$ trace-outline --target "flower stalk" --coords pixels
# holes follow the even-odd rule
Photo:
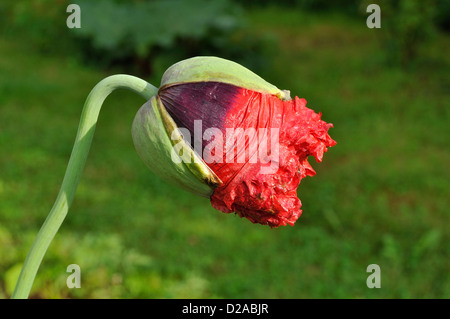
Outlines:
[[[156,95],[158,89],[140,78],[128,75],[118,74],[106,78],[99,82],[91,91],[86,100],[82,113],[74,145],[60,190],[56,200],[51,210],[34,241],[26,258],[20,274],[14,291],[12,295],[12,299],[21,299],[28,298],[31,289],[38,269],[47,250],[50,244],[63,222],[67,214],[76,192],[86,161],[94,135],[96,125],[101,108],[108,95],[117,89],[128,89],[140,95],[147,100]]]

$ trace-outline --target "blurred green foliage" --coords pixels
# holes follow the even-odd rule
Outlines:
[[[257,72],[267,80],[307,100],[310,108],[323,113],[323,119],[334,124],[329,134],[339,143],[325,154],[322,164],[311,163],[317,172],[316,176],[302,180],[299,190],[303,213],[295,226],[272,229],[215,211],[208,201],[172,187],[150,173],[134,151],[130,129],[135,112],[145,101],[127,91],[114,93],[105,103],[82,180],[69,215],[49,249],[38,274],[32,295],[36,298],[450,298],[448,191],[450,187],[448,137],[450,133],[448,99],[450,60],[450,37],[438,30],[418,52],[414,69],[385,63],[386,52],[380,50],[380,43],[390,30],[387,25],[378,30],[366,28],[363,11],[351,17],[343,12],[312,12],[299,9],[268,5],[264,8],[242,9],[246,29],[237,32],[256,39],[268,36],[276,40],[276,51],[267,51],[269,63]],[[23,261],[57,194],[74,140],[83,103],[93,86],[112,72],[88,66],[76,58],[79,43],[73,32],[65,27],[67,1],[1,1],[0,74],[0,297],[9,298]],[[154,57],[154,73],[150,79],[156,86],[166,67],[178,59],[177,53]],[[381,266],[381,289],[368,289],[366,267],[373,262]],[[81,272],[81,289],[68,289],[66,267],[73,263],[80,264]],[[245,66],[250,67],[261,52],[247,53]],[[167,51],[181,49],[183,43],[176,39]],[[124,72],[125,68],[118,64],[115,71]]]
[[[67,33],[66,20],[60,17],[70,15],[64,11],[70,1],[66,0],[59,0],[56,5],[52,0],[33,0],[22,2],[6,0],[0,7],[0,16],[3,21],[3,33],[15,36],[26,34],[31,46],[36,47],[46,53],[62,53],[69,54],[90,65],[105,69],[118,69],[143,76],[150,76],[158,66],[155,62],[179,60],[198,55],[218,55],[242,63],[246,63],[257,69],[267,63],[265,53],[272,50],[274,43],[270,37],[250,35],[245,32],[246,23],[241,6],[228,0],[209,1],[205,0],[197,0],[113,1],[109,0],[91,1],[76,1],[81,9],[82,27]]]
[[[55,1],[49,0],[31,0],[23,1],[5,0],[0,3],[0,35],[8,37],[14,37],[19,38],[24,37],[24,41],[31,47],[38,50],[43,53],[65,53],[72,52],[77,48],[73,44],[73,36],[65,32],[66,27],[66,19],[61,19],[62,15],[66,15],[66,8],[70,1],[66,0],[59,0]]]
[[[416,62],[421,50],[425,47],[429,41],[436,33],[436,28],[448,32],[450,29],[450,2],[445,0],[400,0],[396,1],[386,0],[339,0],[335,1],[319,0],[283,0],[279,1],[269,0],[251,0],[243,2],[247,6],[258,6],[262,4],[269,6],[275,5],[304,11],[317,13],[330,12],[339,12],[350,17],[361,16],[367,16],[366,9],[369,4],[378,4],[381,9],[381,15],[382,27],[386,32],[382,33],[379,40],[381,48],[385,54],[386,63],[393,65],[401,65],[406,68],[412,63]]]
[[[370,4],[379,4],[384,12],[385,5],[391,8],[394,7],[396,8],[410,6],[428,6],[432,9],[436,7],[435,18],[429,21],[428,22],[447,32],[450,31],[450,2],[446,0],[435,0],[429,1],[411,0],[407,1],[361,0],[337,0],[333,1],[323,0],[244,0],[246,1],[233,0],[237,3],[242,4],[247,7],[274,6],[282,6],[287,8],[303,10],[309,12],[313,12],[317,13],[324,12],[337,12],[345,14],[354,15],[359,12],[365,12],[366,7]],[[424,10],[429,10],[430,8],[424,8]]]
[[[382,44],[389,62],[395,65],[401,64],[403,66],[407,66],[411,63],[417,60],[420,52],[435,35],[435,19],[437,11],[435,0],[415,1],[408,0],[390,1],[380,1],[380,6],[382,9],[382,27],[387,31],[382,33]]]
[[[125,2],[103,1],[82,1],[78,3],[83,11],[83,27],[75,30],[76,36],[84,40],[82,47],[83,52],[88,55],[88,59],[104,65],[117,64],[138,66],[136,72],[151,74],[152,68],[152,61],[156,55],[170,55],[172,59],[179,59],[188,56],[198,55],[201,50],[205,54],[219,51],[228,56],[232,49],[242,45],[241,55],[245,50],[246,42],[234,43],[230,35],[242,27],[243,23],[240,8],[229,4],[228,0],[211,1],[201,0],[184,1],[180,0],[170,0],[168,1],[143,1]]]
[[[235,2],[244,4],[246,6],[253,6],[257,7],[264,6],[281,6],[286,8],[297,9],[313,12],[338,11],[342,13],[348,13],[350,12],[354,14],[358,11],[359,4],[362,0],[337,0],[333,1],[323,0],[249,0],[241,1],[235,0]]]
[[[244,8],[263,6],[273,7],[277,6],[310,12],[339,12],[348,16],[366,18],[366,6],[371,3],[380,4],[382,13],[382,23],[384,30],[379,39],[387,64],[407,66],[416,62],[420,52],[427,44],[428,40],[436,34],[436,28],[449,31],[448,22],[450,18],[450,5],[445,0],[402,0],[398,1],[380,0],[344,0],[334,1],[312,0],[254,1],[220,0],[215,1],[201,0],[163,0],[141,1],[102,0],[96,1],[81,0],[77,2],[82,9],[82,28],[66,33],[65,20],[60,18],[70,1],[66,0],[34,0],[24,1],[4,0],[0,6],[0,25],[4,34],[15,35],[26,34],[30,45],[46,53],[52,52],[69,54],[91,65],[106,69],[116,68],[126,72],[146,76],[151,75],[159,65],[201,54],[206,55],[218,55],[248,65],[258,72],[271,62],[266,58],[276,50],[276,42],[270,35],[264,34],[257,35],[246,32],[247,24]]]

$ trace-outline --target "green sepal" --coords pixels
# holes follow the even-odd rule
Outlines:
[[[275,95],[284,100],[291,100],[290,92],[286,90],[281,90],[269,83],[253,72],[239,64],[235,62],[221,58],[208,56],[201,56],[183,60],[173,65],[167,69],[162,78],[160,89],[172,85],[194,82],[208,82],[210,81],[228,83],[236,86],[255,91]]]

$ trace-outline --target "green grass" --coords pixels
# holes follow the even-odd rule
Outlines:
[[[32,293],[35,298],[378,298],[450,298],[448,193],[450,186],[448,137],[450,137],[448,100],[450,39],[442,34],[428,46],[417,66],[407,71],[386,66],[378,46],[376,30],[366,29],[364,19],[351,21],[339,16],[322,16],[272,8],[253,12],[249,16],[250,33],[271,33],[279,42],[270,64],[258,72],[270,82],[307,100],[310,108],[323,113],[323,120],[335,123],[329,134],[339,143],[326,154],[321,164],[312,163],[318,175],[303,180],[298,191],[304,212],[295,226],[272,229],[214,210],[207,199],[199,198],[170,186],[148,171],[134,150],[130,132],[133,116],[144,101],[126,91],[114,93],[105,104],[77,195],[67,218],[49,249],[37,277]],[[22,263],[34,238],[56,197],[71,150],[84,100],[95,84],[109,74],[85,67],[69,57],[45,56],[18,40],[0,40],[0,297],[9,297]],[[366,287],[367,266],[373,263],[381,266],[381,289],[370,289]],[[66,288],[67,266],[74,263],[81,266],[81,289]],[[161,74],[155,74],[151,82],[157,86]]]

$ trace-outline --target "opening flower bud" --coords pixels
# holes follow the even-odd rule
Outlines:
[[[138,113],[133,124],[133,137],[139,154],[147,165],[162,177],[172,181],[195,193],[210,197],[212,206],[225,213],[233,212],[254,222],[275,227],[294,224],[301,214],[301,203],[297,196],[297,189],[302,178],[316,174],[306,159],[312,154],[319,163],[328,147],[337,144],[327,133],[332,125],[321,120],[321,115],[306,107],[306,100],[297,97],[291,99],[288,91],[279,89],[237,63],[214,57],[197,57],[182,61],[170,67],[163,76],[158,95],[145,104]],[[172,158],[174,147],[179,157]]]

